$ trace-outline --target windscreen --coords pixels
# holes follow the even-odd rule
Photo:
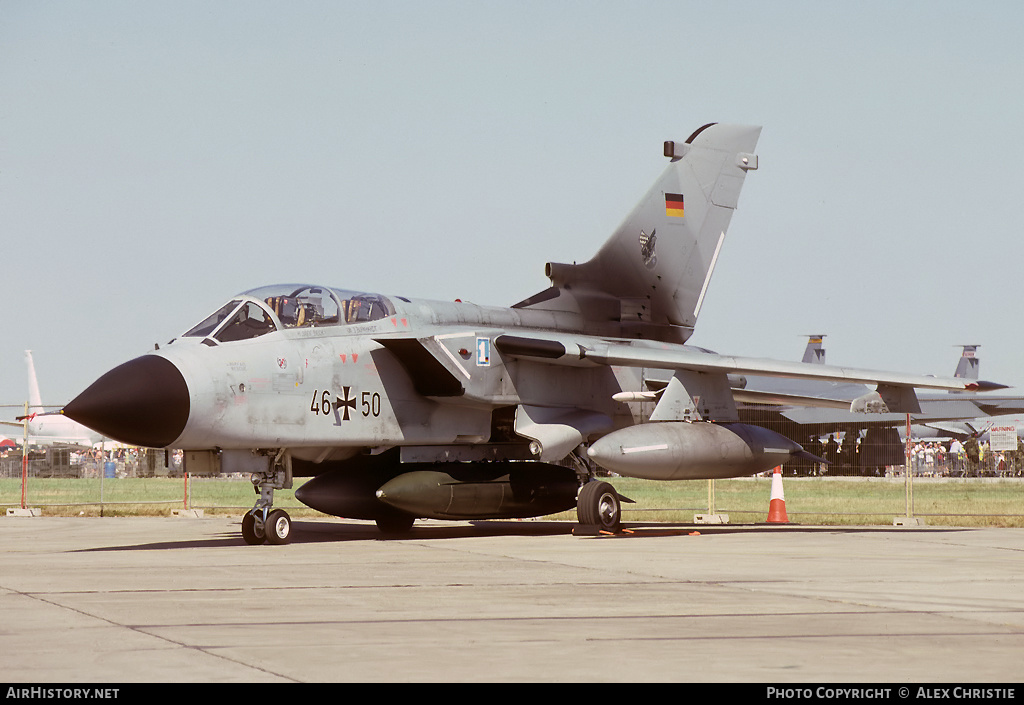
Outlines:
[[[242,302],[238,298],[231,301],[216,311],[190,330],[183,334],[183,337],[204,337],[210,335],[238,306]]]

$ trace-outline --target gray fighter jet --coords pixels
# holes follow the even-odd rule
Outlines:
[[[274,490],[292,487],[293,476],[313,476],[294,493],[304,503],[328,514],[375,521],[385,531],[407,530],[416,518],[471,519],[540,516],[576,507],[580,523],[615,531],[620,523],[620,497],[608,481],[595,479],[600,468],[622,475],[660,480],[720,478],[755,474],[806,454],[800,445],[775,432],[740,421],[728,376],[748,374],[875,384],[891,409],[916,408],[915,387],[952,390],[994,386],[968,381],[720,355],[684,344],[692,333],[746,175],[759,165],[754,151],[761,127],[712,124],[699,128],[686,141],[664,143],[668,167],[593,258],[580,264],[547,263],[551,287],[508,308],[413,299],[307,284],[269,286],[242,293],[166,346],[113,368],[66,406],[65,415],[127,444],[185,450],[186,469],[192,473],[250,472],[260,497],[241,525],[247,543],[287,543],[292,525],[286,513],[273,507]]]

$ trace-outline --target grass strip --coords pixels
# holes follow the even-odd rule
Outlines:
[[[256,495],[248,479],[193,478],[189,484],[187,505],[185,480],[181,478],[130,478],[78,479],[29,478],[26,506],[39,507],[48,516],[124,516],[169,515],[172,509],[201,508],[208,514],[239,515],[254,505]],[[829,525],[891,525],[893,518],[907,515],[907,495],[903,478],[786,478],[783,486],[790,523]],[[1024,527],[1024,481],[976,479],[914,479],[912,516],[924,518],[928,525]],[[636,502],[622,504],[625,522],[692,522],[694,513],[709,513],[708,480],[662,482],[625,478],[610,479],[618,492]],[[754,523],[766,521],[771,492],[771,477],[759,477],[715,481],[715,512],[730,515],[730,523]],[[275,506],[287,509],[293,517],[324,516],[296,501],[291,490],[275,492]],[[4,478],[0,480],[0,506],[17,507],[21,505],[21,479]],[[575,521],[574,510],[550,517]],[[306,478],[296,478],[298,487]]]

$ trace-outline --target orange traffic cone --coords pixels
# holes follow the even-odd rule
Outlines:
[[[788,523],[788,519],[785,507],[785,501],[783,489],[781,466],[776,466],[773,473],[770,504],[767,523]]]

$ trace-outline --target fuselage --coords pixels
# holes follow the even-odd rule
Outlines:
[[[645,370],[594,365],[554,365],[520,356],[504,358],[496,342],[501,336],[538,332],[570,351],[597,341],[573,313],[482,306],[460,302],[421,301],[302,285],[256,289],[234,298],[215,314],[160,349],[117,368],[71,403],[66,410],[121,441],[149,446],[194,449],[288,448],[294,457],[315,462],[343,459],[364,451],[379,452],[395,446],[481,444],[497,433],[495,412],[521,406],[583,409],[608,419],[604,431],[640,422],[654,403],[621,403],[611,399],[617,392],[641,390]],[[106,419],[110,406],[117,405],[117,418]]]

